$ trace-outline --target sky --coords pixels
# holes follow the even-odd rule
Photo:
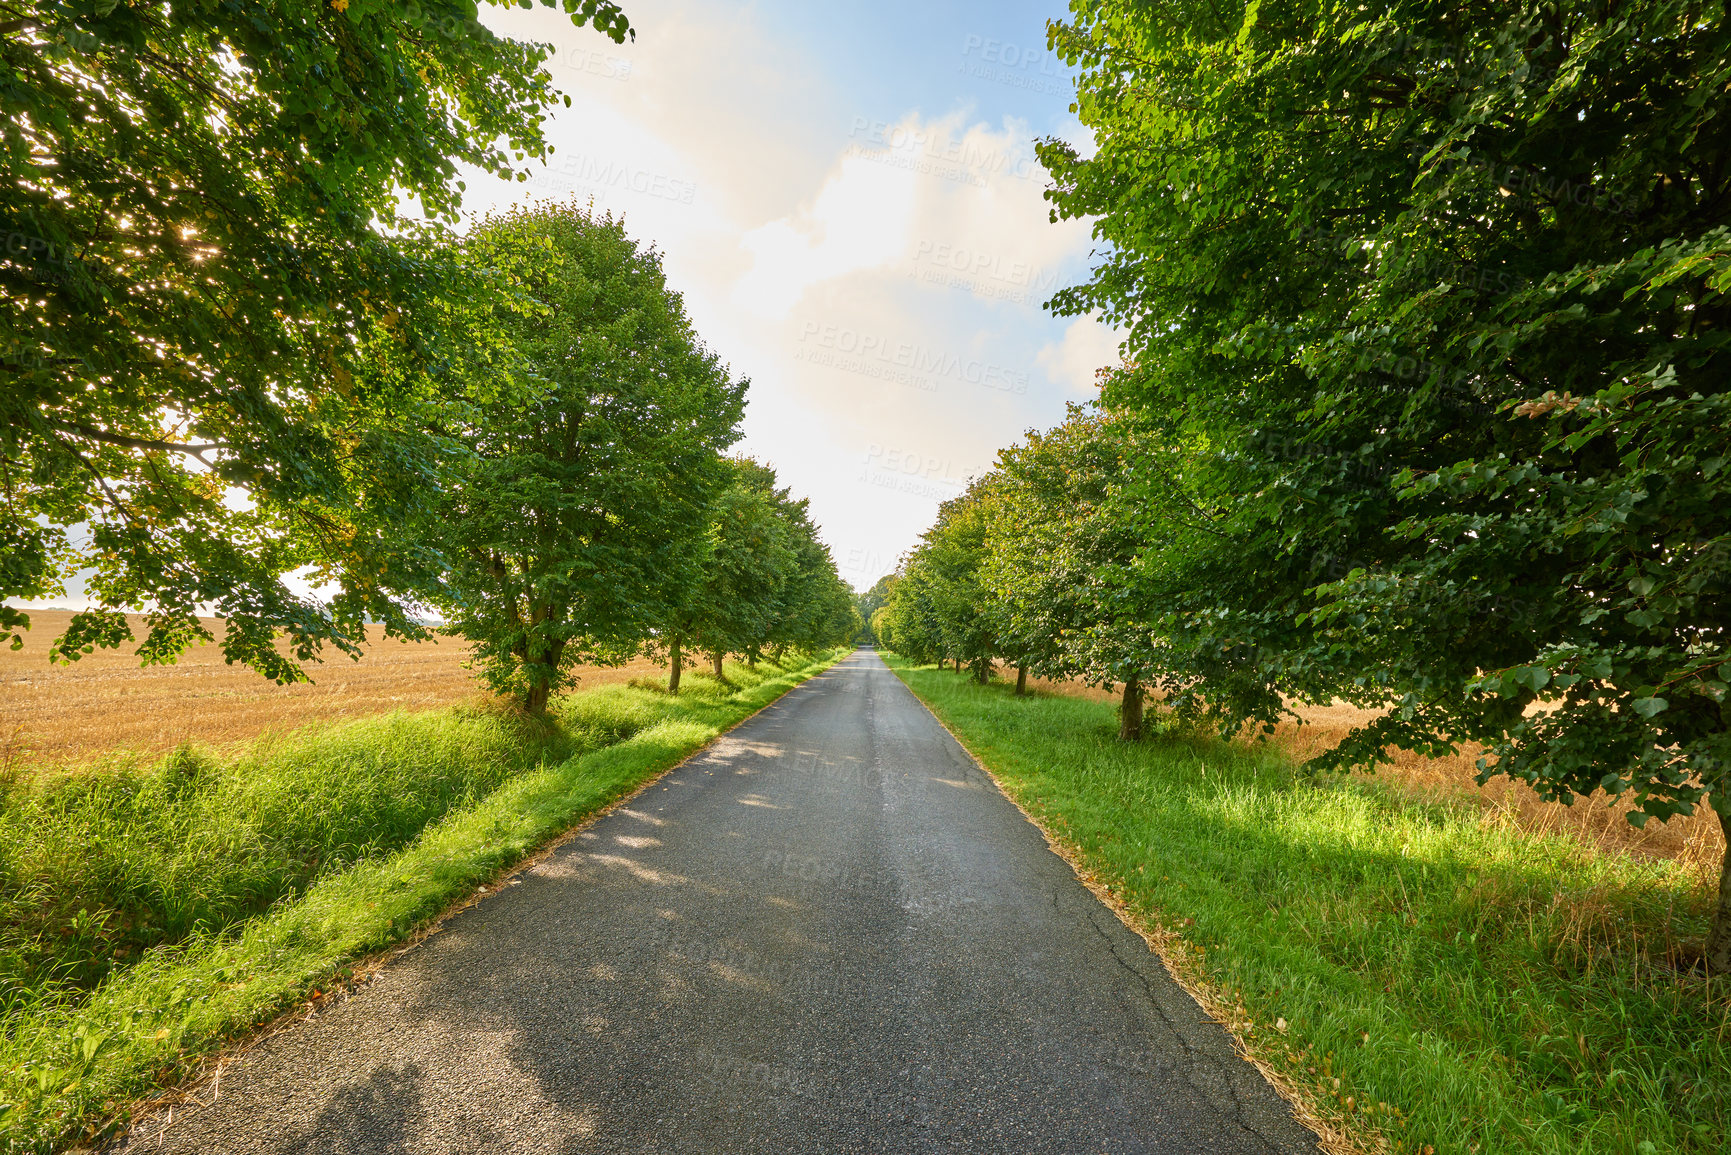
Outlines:
[[[552,109],[543,129],[555,150],[547,163],[528,162],[521,182],[467,171],[465,212],[472,220],[531,199],[582,200],[624,218],[628,233],[655,245],[700,337],[751,385],[739,450],[775,467],[782,484],[806,499],[844,580],[861,591],[893,569],[947,501],[991,466],[998,449],[1063,419],[1066,404],[1092,398],[1095,369],[1117,361],[1115,334],[1088,318],[1058,318],[1042,307],[1056,289],[1087,279],[1090,243],[1088,222],[1051,223],[1034,140],[1057,136],[1088,150],[1086,134],[1070,111],[1069,71],[1046,48],[1046,20],[1064,13],[1060,0],[921,4],[902,1],[723,4],[716,0],[623,0],[637,37],[621,46],[554,9],[481,6],[480,19],[500,34],[554,46],[546,68],[571,105]],[[19,604],[88,607],[80,572],[55,600]],[[290,587],[313,596],[325,592],[290,574]]]
[[[482,20],[499,33],[555,46],[547,68],[572,105],[556,109],[544,128],[556,151],[519,183],[468,173],[466,210],[477,217],[519,201],[577,197],[624,218],[628,232],[660,249],[671,288],[681,293],[698,335],[751,385],[740,450],[775,467],[783,484],[805,497],[845,580],[861,590],[895,567],[945,501],[991,465],[997,449],[1062,420],[1065,404],[1091,398],[1095,369],[1116,360],[1114,335],[1089,318],[1057,318],[1042,307],[1055,289],[1086,279],[1090,239],[1087,222],[1050,223],[1033,141],[1051,135],[1087,145],[1073,113],[1068,71],[1046,48],[1045,21],[1063,12],[1058,3],[799,3],[777,0],[741,6],[706,0],[626,0],[637,37],[620,46],[552,9],[483,8]]]

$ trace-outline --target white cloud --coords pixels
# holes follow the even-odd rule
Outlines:
[[[812,511],[848,581],[862,586],[891,568],[929,523],[936,507],[1030,427],[1061,421],[1064,404],[1098,364],[1114,361],[1109,344],[1050,317],[1041,307],[1054,290],[1082,278],[1089,241],[1087,222],[1050,223],[1028,124],[961,111],[938,115],[899,110],[888,120],[856,115],[848,103],[859,98],[810,68],[810,56],[759,22],[757,11],[671,0],[644,13],[636,44],[615,48],[548,11],[488,10],[487,23],[517,36],[555,42],[554,75],[574,102],[547,123],[555,160],[526,185],[470,177],[473,208],[522,201],[534,195],[595,195],[597,207],[625,214],[627,229],[662,249],[670,285],[682,293],[699,334],[752,385],[741,448],[776,466],[784,483],[812,499]],[[740,61],[775,61],[775,68],[741,68]]]
[[[1097,372],[1102,368],[1119,366],[1121,360],[1119,346],[1125,335],[1091,317],[1080,317],[1069,323],[1060,341],[1043,347],[1035,359],[1052,379],[1067,385],[1077,393],[1092,397],[1098,388]]]
[[[740,244],[753,257],[750,269],[734,287],[735,302],[766,317],[783,318],[813,286],[855,272],[887,270],[924,284],[969,294],[982,300],[1038,307],[1062,284],[1087,242],[1086,222],[1045,223],[1044,173],[1035,160],[1027,125],[1011,120],[996,128],[957,113],[930,120],[911,113],[892,123],[855,117],[848,140],[812,202],[747,232]]]
[[[736,284],[733,299],[744,307],[769,317],[783,318],[810,286],[848,273],[885,266],[899,259],[908,246],[917,195],[917,175],[861,156],[844,156],[808,211],[769,222],[745,234],[740,244],[754,258],[750,269]]]

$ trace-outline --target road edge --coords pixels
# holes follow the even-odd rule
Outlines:
[[[363,993],[378,974],[440,932],[451,918],[497,894],[512,878],[548,859],[590,827],[636,800],[666,777],[708,753],[714,745],[741,726],[782,702],[790,692],[825,674],[856,651],[858,647],[844,651],[827,664],[804,675],[761,706],[720,731],[680,759],[649,776],[625,794],[592,811],[494,875],[467,894],[454,900],[398,944],[343,963],[353,978],[327,992],[317,1002],[296,1005],[240,1039],[207,1056],[195,1071],[154,1096],[132,1101],[127,1107],[128,1124],[90,1146],[76,1144],[63,1149],[63,1155],[91,1155],[116,1149],[135,1130],[135,1124],[166,1109],[170,1112],[161,1129],[172,1125],[174,1108],[194,1099],[209,1085],[219,1095],[222,1070],[261,1044]]]
[[[1210,984],[1187,971],[1172,944],[1183,939],[1158,924],[1152,924],[1114,895],[1106,884],[1084,866],[1080,850],[1031,813],[963,737],[954,730],[908,682],[893,665],[883,663],[1007,800],[1041,835],[1050,850],[1067,864],[1077,879],[1125,926],[1145,942],[1175,984],[1227,1035],[1237,1055],[1257,1069],[1274,1091],[1292,1108],[1296,1120],[1316,1136],[1318,1149],[1328,1155],[1381,1155],[1378,1147],[1357,1139],[1317,1114],[1305,1098],[1279,1071],[1260,1058],[1232,1026],[1232,1007],[1215,996]]]

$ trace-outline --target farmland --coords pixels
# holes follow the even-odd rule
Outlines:
[[[1416,798],[1432,801],[1470,800],[1484,809],[1488,820],[1503,821],[1530,833],[1567,833],[1604,853],[1627,853],[1638,858],[1677,860],[1699,875],[1704,886],[1716,880],[1725,843],[1714,814],[1707,810],[1636,828],[1625,817],[1632,808],[1627,802],[1614,803],[1601,791],[1574,800],[1572,805],[1546,801],[1529,785],[1500,776],[1481,786],[1474,781],[1478,747],[1467,746],[1456,754],[1435,758],[1404,751],[1395,752],[1394,761],[1378,770],[1375,778],[1395,785]],[[1376,717],[1373,712],[1337,703],[1325,706],[1302,706],[1297,709],[1304,725],[1282,724],[1270,737],[1270,743],[1301,761],[1339,742],[1353,728]]]
[[[359,662],[328,650],[326,663],[308,668],[314,681],[286,686],[269,683],[247,668],[225,664],[218,643],[191,648],[175,665],[141,667],[132,647],[98,651],[68,666],[49,663],[48,646],[67,626],[69,611],[36,610],[22,650],[0,649],[0,748],[11,767],[53,768],[120,751],[144,755],[164,753],[187,741],[223,746],[273,731],[403,710],[416,711],[454,704],[478,693],[468,661],[469,643],[446,635],[430,641],[405,643],[376,636]],[[587,689],[655,673],[659,668],[643,659],[615,668],[580,667],[578,686]],[[204,623],[220,642],[223,623],[205,618]],[[139,620],[133,619],[134,633],[143,636]]]
[[[1612,805],[1602,792],[1568,805],[1544,800],[1528,785],[1498,777],[1481,786],[1474,781],[1478,747],[1467,747],[1452,756],[1431,758],[1401,750],[1374,777],[1421,801],[1468,801],[1483,809],[1486,821],[1506,824],[1532,834],[1566,833],[1601,851],[1649,859],[1675,859],[1700,877],[1704,887],[1714,881],[1726,842],[1712,813],[1703,812],[1637,828],[1627,821],[1628,805]],[[1268,737],[1269,744],[1295,761],[1303,761],[1341,741],[1352,728],[1370,722],[1375,713],[1341,703],[1322,706],[1295,704],[1298,720],[1283,722]],[[1035,691],[1105,702],[1116,701],[1115,695],[1079,682],[1030,678],[1027,685]],[[999,665],[998,675],[1014,680],[1014,671]]]

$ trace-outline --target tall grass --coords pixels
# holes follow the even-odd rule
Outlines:
[[[443,814],[471,805],[515,774],[568,756],[584,743],[565,733],[498,713],[450,710],[364,720],[329,730],[277,735],[230,757],[186,746],[151,766],[125,762],[84,769],[33,788],[15,787],[0,799],[0,987],[12,1012],[20,1000],[76,997],[152,947],[227,928],[305,890],[317,878],[400,848]]]
[[[1171,734],[1130,746],[1117,742],[1111,705],[1073,697],[1014,698],[1004,686],[985,686],[892,659],[892,665],[1033,815],[1075,848],[1083,864],[1137,915],[1165,929],[1178,966],[1211,995],[1245,1045],[1284,1076],[1318,1112],[1373,1148],[1399,1151],[1603,1153],[1724,1152],[1731,1123],[1731,1012],[1725,992],[1673,966],[1704,933],[1712,899],[1687,865],[1604,853],[1566,836],[1534,833],[1468,804],[1425,803],[1374,783],[1307,781],[1276,751]]]
[[[291,1006],[351,960],[403,939],[444,907],[589,813],[630,791],[834,659],[827,654],[786,667],[728,668],[728,683],[689,676],[677,699],[648,684],[612,685],[562,700],[552,726],[498,712],[455,709],[377,719],[269,738],[230,756],[184,749],[148,768],[115,764],[11,789],[0,806],[0,927],[6,1019],[0,1042],[0,1152],[39,1151],[119,1125],[129,1102],[196,1066],[202,1056]]]

